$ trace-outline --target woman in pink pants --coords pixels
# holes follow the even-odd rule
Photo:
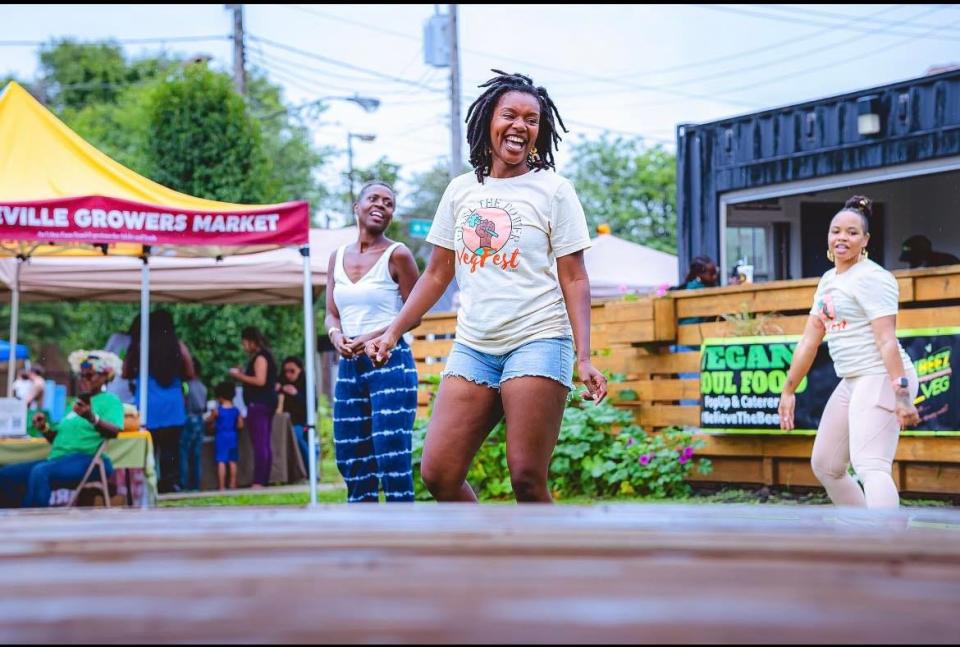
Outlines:
[[[919,384],[913,365],[895,337],[899,286],[891,273],[867,258],[871,209],[869,199],[854,195],[831,221],[828,237],[828,258],[836,264],[821,277],[803,336],[796,348],[779,404],[781,429],[794,429],[795,390],[809,370],[824,335],[837,375],[842,378],[825,407],[816,436],[811,459],[812,468],[834,504],[875,508],[896,508],[899,504],[898,493],[890,472],[901,429],[920,422],[914,403]],[[863,490],[847,471],[851,463],[863,485]]]

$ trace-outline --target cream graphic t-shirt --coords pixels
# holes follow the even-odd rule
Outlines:
[[[454,251],[456,260],[456,277],[461,293],[456,333],[456,341],[485,353],[502,355],[531,340],[568,336],[572,333],[557,275],[556,258],[588,248],[591,244],[584,212],[571,182],[551,171],[541,170],[510,178],[485,178],[481,185],[472,171],[451,181],[442,198],[426,241]]]
[[[891,273],[867,258],[858,262],[846,271],[838,275],[835,269],[828,270],[822,277],[818,285],[810,314],[818,317],[825,327],[829,352],[837,375],[842,378],[887,373],[870,322],[880,317],[898,314],[899,286]],[[910,358],[900,345],[899,350],[906,369],[912,366]]]

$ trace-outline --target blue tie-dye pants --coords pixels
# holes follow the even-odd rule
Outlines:
[[[337,466],[346,483],[349,502],[375,502],[379,500],[378,490],[382,486],[386,501],[414,501],[411,455],[412,451],[412,432],[417,406],[417,372],[410,346],[401,338],[384,367],[376,368],[365,354],[353,359],[340,358],[334,401],[334,437]]]

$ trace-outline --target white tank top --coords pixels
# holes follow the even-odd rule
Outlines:
[[[348,277],[343,265],[343,256],[347,245],[341,246],[337,251],[334,270],[335,287],[334,292],[334,301],[339,312],[343,334],[349,337],[355,337],[388,326],[399,312],[403,304],[397,283],[393,280],[389,270],[389,259],[394,250],[403,243],[396,242],[389,246],[369,270],[355,283]]]

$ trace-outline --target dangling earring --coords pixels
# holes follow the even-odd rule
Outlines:
[[[832,251],[828,248],[827,254],[826,254],[829,261],[831,262],[835,262],[835,257]]]
[[[540,156],[538,155],[537,148],[534,146],[530,151],[527,158],[528,164],[533,165],[537,165],[540,161]]]
[[[863,247],[861,251],[861,257],[864,259],[868,259],[868,251],[866,247]]]

